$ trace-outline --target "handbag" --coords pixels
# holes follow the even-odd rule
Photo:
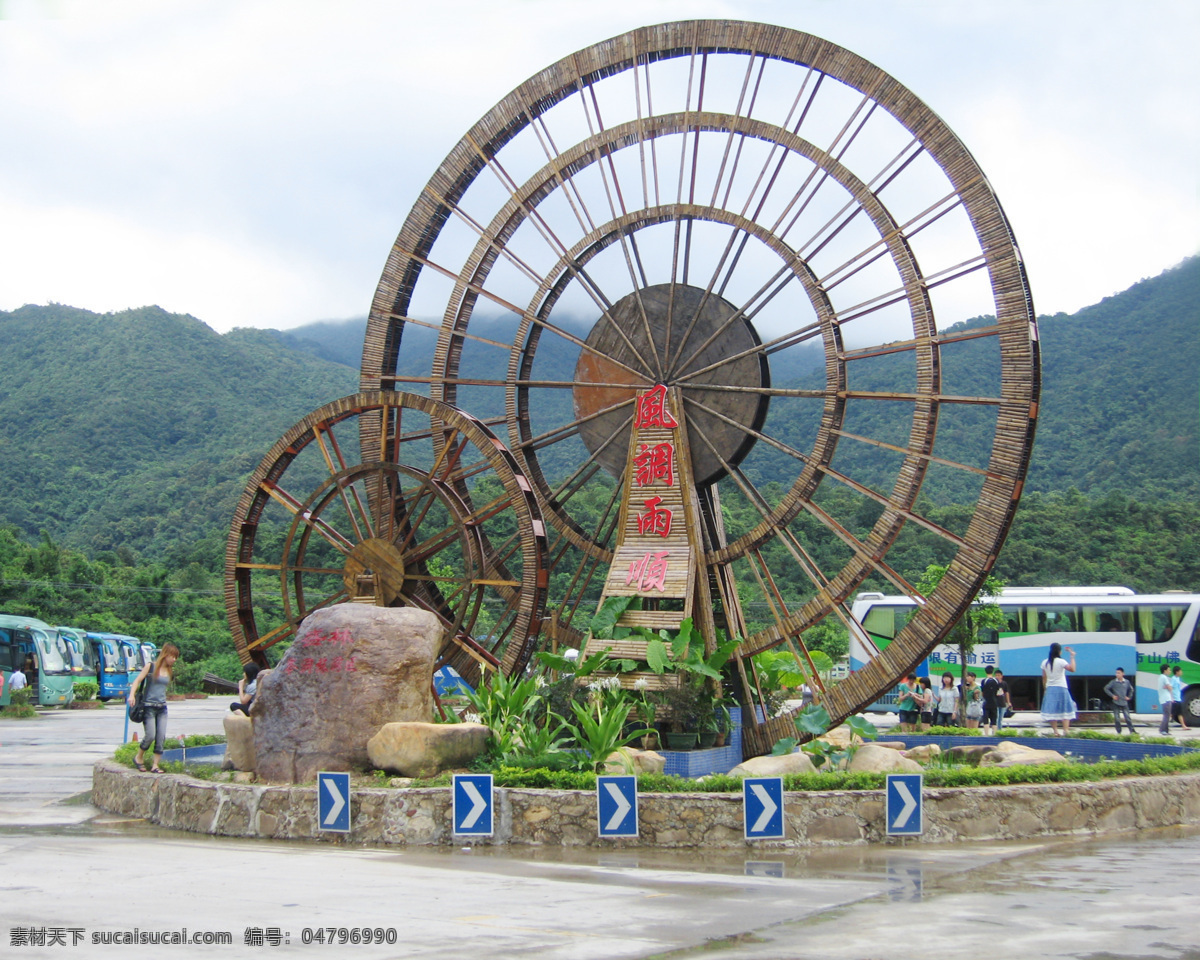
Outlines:
[[[1015,715],[1012,707],[1006,707],[1004,711],[1004,718],[1007,719],[1011,718]]]
[[[128,707],[128,715],[131,722],[140,723],[144,722],[146,710],[144,689],[140,689],[133,705]]]

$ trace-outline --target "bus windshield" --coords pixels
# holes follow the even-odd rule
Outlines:
[[[62,649],[63,641],[56,635],[52,635],[40,629],[32,629],[31,633],[37,644],[42,671],[50,675],[62,675],[71,673],[71,669],[68,661],[65,657]]]

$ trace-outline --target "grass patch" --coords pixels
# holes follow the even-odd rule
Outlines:
[[[134,758],[141,744],[132,742],[118,746],[114,753],[114,761],[130,767],[134,767]],[[226,742],[226,737],[222,735],[191,735],[184,738],[182,746],[190,748],[212,745]],[[184,772],[184,764],[180,761],[165,761],[162,769],[174,768],[168,772]],[[167,738],[164,745],[164,750],[178,749],[181,745],[179,738]],[[203,767],[216,766],[211,764],[197,765]]]

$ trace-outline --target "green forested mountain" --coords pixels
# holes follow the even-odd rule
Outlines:
[[[215,559],[246,476],[284,429],[316,406],[356,389],[356,371],[287,348],[267,331],[238,330],[221,337],[199,320],[150,307],[104,315],[59,305],[23,307],[0,318],[0,523],[11,524],[32,540],[44,529],[53,539],[94,554],[123,549],[184,564],[193,558],[198,541],[208,541],[198,554],[206,563]]]
[[[1043,359],[1043,400],[1029,486],[1038,492],[1073,488],[1088,493],[1119,491],[1138,497],[1199,498],[1200,489],[1200,257],[1193,257],[1176,267],[1069,316],[1060,313],[1039,322]]]
[[[59,305],[25,307],[0,315],[0,521],[12,525],[31,543],[45,530],[53,540],[94,555],[121,549],[182,565],[193,558],[212,565],[245,477],[282,431],[313,408],[354,390],[365,322],[321,323],[285,332],[241,329],[220,336],[198,320],[150,307],[104,315]],[[1200,257],[1074,314],[1042,317],[1043,402],[1028,490],[1047,494],[1075,490],[1092,497],[1117,492],[1136,501],[1200,498]],[[984,393],[993,366],[980,341],[969,341],[965,350],[946,358],[947,390]],[[986,445],[991,429],[984,414],[968,409],[940,425],[939,441],[965,447]],[[402,361],[424,374],[434,332],[414,328],[407,335]],[[944,505],[971,499],[970,491],[935,484],[926,487],[933,502]],[[882,357],[871,376],[880,384],[893,377],[901,390],[905,372]],[[806,383],[816,371],[775,370],[775,382]],[[885,436],[888,426],[859,423],[864,432]],[[858,476],[870,476],[871,463],[863,462]]]
[[[221,606],[220,571],[229,521],[248,474],[286,427],[316,407],[355,390],[365,320],[316,324],[290,331],[238,330],[220,336],[198,320],[149,307],[108,315],[54,304],[0,312],[0,606],[49,619],[181,642],[195,680],[204,669],[237,674]],[[1043,401],[1029,485],[995,572],[1012,584],[1121,583],[1145,591],[1200,588],[1200,257],[1074,314],[1041,318]],[[944,357],[947,392],[988,394],[997,368],[986,341],[975,340]],[[973,495],[960,476],[930,476],[919,510],[950,530],[966,524]],[[992,431],[982,407],[947,413],[939,425],[938,445],[983,456]],[[888,560],[914,579],[931,561],[946,561],[947,542],[913,526]],[[404,373],[426,374],[435,333],[417,328],[406,333],[400,362]],[[894,429],[884,403],[852,411],[849,429],[884,438]],[[895,358],[872,360],[875,385],[903,390],[909,373]],[[772,369],[773,383],[815,386],[819,371],[802,361]],[[865,482],[888,466],[865,449],[852,475]],[[870,525],[872,510],[858,518],[844,488],[833,487],[827,496],[846,499],[851,520]],[[498,373],[464,357],[464,375],[494,377]],[[725,510],[753,523],[750,506],[732,498]],[[756,479],[770,498],[780,489],[768,471]],[[549,346],[538,361],[569,367]],[[817,551],[837,546],[813,529]],[[479,416],[500,411],[474,408],[471,395],[461,401]],[[499,317],[494,337],[505,342]]]

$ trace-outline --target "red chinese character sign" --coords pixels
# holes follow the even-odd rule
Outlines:
[[[674,465],[675,451],[673,442],[665,442],[654,445],[640,444],[640,451],[634,459],[635,474],[634,479],[636,485],[640,487],[661,483],[669,487],[674,486]]]
[[[626,484],[619,525],[621,534],[605,588],[605,595],[639,595],[652,600],[678,599],[689,603],[695,580],[694,565],[700,553],[692,539],[697,522],[689,517],[689,500],[695,498],[690,469],[683,451],[687,445],[678,417],[677,396],[661,383],[638,394],[625,474]]]
[[[639,429],[649,427],[660,427],[671,429],[679,427],[668,408],[668,395],[666,385],[659,384],[653,388],[639,395],[637,401],[637,411],[635,425]]]

